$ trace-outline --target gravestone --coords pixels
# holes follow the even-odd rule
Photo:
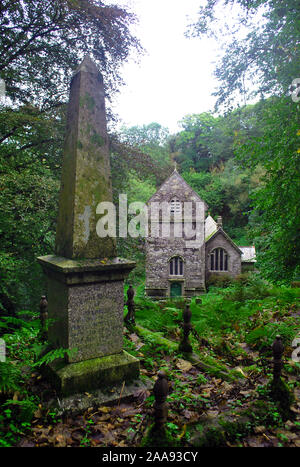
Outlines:
[[[139,376],[139,361],[123,350],[123,329],[124,279],[135,266],[134,262],[116,257],[116,239],[109,236],[101,238],[97,235],[96,226],[100,217],[97,213],[97,207],[100,202],[112,201],[111,177],[106,120],[104,87],[102,76],[91,59],[87,56],[74,74],[71,82],[63,162],[56,237],[55,254],[38,258],[47,279],[48,316],[52,323],[48,330],[48,339],[54,348],[76,349],[75,353],[67,356],[65,362],[56,362],[50,366],[52,378],[61,394],[68,395],[131,380]]]

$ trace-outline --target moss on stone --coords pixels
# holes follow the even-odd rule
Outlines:
[[[281,415],[284,420],[290,418],[291,414],[290,408],[293,403],[295,399],[293,394],[285,382],[280,378],[278,380],[274,380],[268,385],[269,395],[277,405]]]
[[[84,282],[99,282],[97,278],[101,273],[101,281],[106,280],[111,280],[111,275],[114,273],[124,279],[124,278],[135,266],[135,262],[126,260],[122,258],[116,257],[109,259],[101,260],[101,258],[97,259],[68,259],[60,256],[52,255],[49,255],[37,258],[38,260],[46,270],[51,270],[52,273],[58,273],[57,278],[58,280],[61,274],[72,277],[74,279],[72,283],[82,282],[79,278],[84,274],[87,276]],[[79,272],[77,281],[75,274]]]
[[[225,365],[220,364],[216,359],[210,358],[202,354],[197,354],[194,352],[190,353],[184,353],[186,359],[195,365],[209,373],[221,378],[227,381],[233,381],[244,376],[238,372],[234,373],[234,371],[228,371]],[[161,346],[165,346],[170,352],[179,353],[178,343],[172,341],[168,339],[161,336],[161,333],[151,331],[137,324],[135,324],[133,328],[137,334],[141,337],[146,339],[149,338],[156,343]]]
[[[91,142],[96,145],[100,147],[101,147],[105,144],[105,140],[104,139],[100,134],[96,133],[94,133],[91,138]]]
[[[124,381],[131,381],[139,377],[139,360],[122,350],[121,353],[83,361],[75,363],[67,364],[60,361],[49,364],[49,369],[52,374],[52,381],[60,393],[64,395],[69,395],[80,392],[85,392],[89,390],[108,387],[116,383]]]
[[[246,416],[241,413],[237,420],[230,416],[212,418],[208,417],[196,425],[194,430],[192,429],[195,433],[192,437],[194,445],[198,447],[220,447],[227,446],[226,441],[234,441],[241,436],[245,436],[252,432],[253,426],[250,417]]]
[[[202,432],[199,437],[200,438],[194,438],[193,443],[194,446],[199,447],[221,447],[226,446],[226,438],[225,433],[223,428],[219,426],[212,426],[210,427],[204,427]]]
[[[153,423],[147,431],[145,435],[141,442],[140,447],[176,447],[180,444],[178,440],[173,438],[172,436],[166,428],[163,428],[159,430],[154,430],[154,425]]]
[[[80,107],[84,107],[85,105],[91,112],[95,106],[95,102],[92,96],[86,92],[84,96],[80,96],[79,103]]]

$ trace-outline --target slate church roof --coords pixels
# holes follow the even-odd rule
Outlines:
[[[253,245],[251,246],[240,246],[239,248],[242,252],[242,259],[241,257],[242,262],[252,263],[256,262],[256,255],[255,246]]]
[[[208,216],[205,220],[205,240],[207,241],[217,230],[217,224],[214,220],[209,214]]]

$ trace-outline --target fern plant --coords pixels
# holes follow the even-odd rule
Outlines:
[[[8,394],[20,390],[21,385],[23,381],[22,374],[19,367],[12,364],[9,360],[4,362],[0,362],[0,395]]]
[[[25,311],[17,313],[17,317],[0,316],[0,331],[6,345],[6,361],[0,363],[0,446],[14,446],[20,435],[24,434],[25,430],[30,429],[32,418],[39,405],[39,397],[31,393],[30,385],[28,383],[31,374],[44,365],[46,365],[58,359],[63,359],[66,354],[72,356],[77,349],[50,349],[48,344],[41,341],[41,327],[39,318],[37,313]],[[26,372],[23,371],[26,366]]]

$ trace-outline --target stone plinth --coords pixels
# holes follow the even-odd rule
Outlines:
[[[135,266],[134,262],[118,258],[107,260],[74,260],[50,255],[38,258],[47,278],[48,314],[50,320],[54,320],[48,331],[49,341],[55,348],[60,347],[68,349],[77,349],[76,354],[67,357],[69,362],[77,362],[120,353],[123,347],[123,319],[124,297],[124,279]]]
[[[67,396],[80,392],[84,393],[94,389],[105,389],[117,383],[124,382],[130,382],[139,377],[139,360],[122,350],[120,353],[99,358],[95,358],[75,363],[67,364],[64,362],[56,362],[49,365],[47,371],[49,378],[60,395]]]

